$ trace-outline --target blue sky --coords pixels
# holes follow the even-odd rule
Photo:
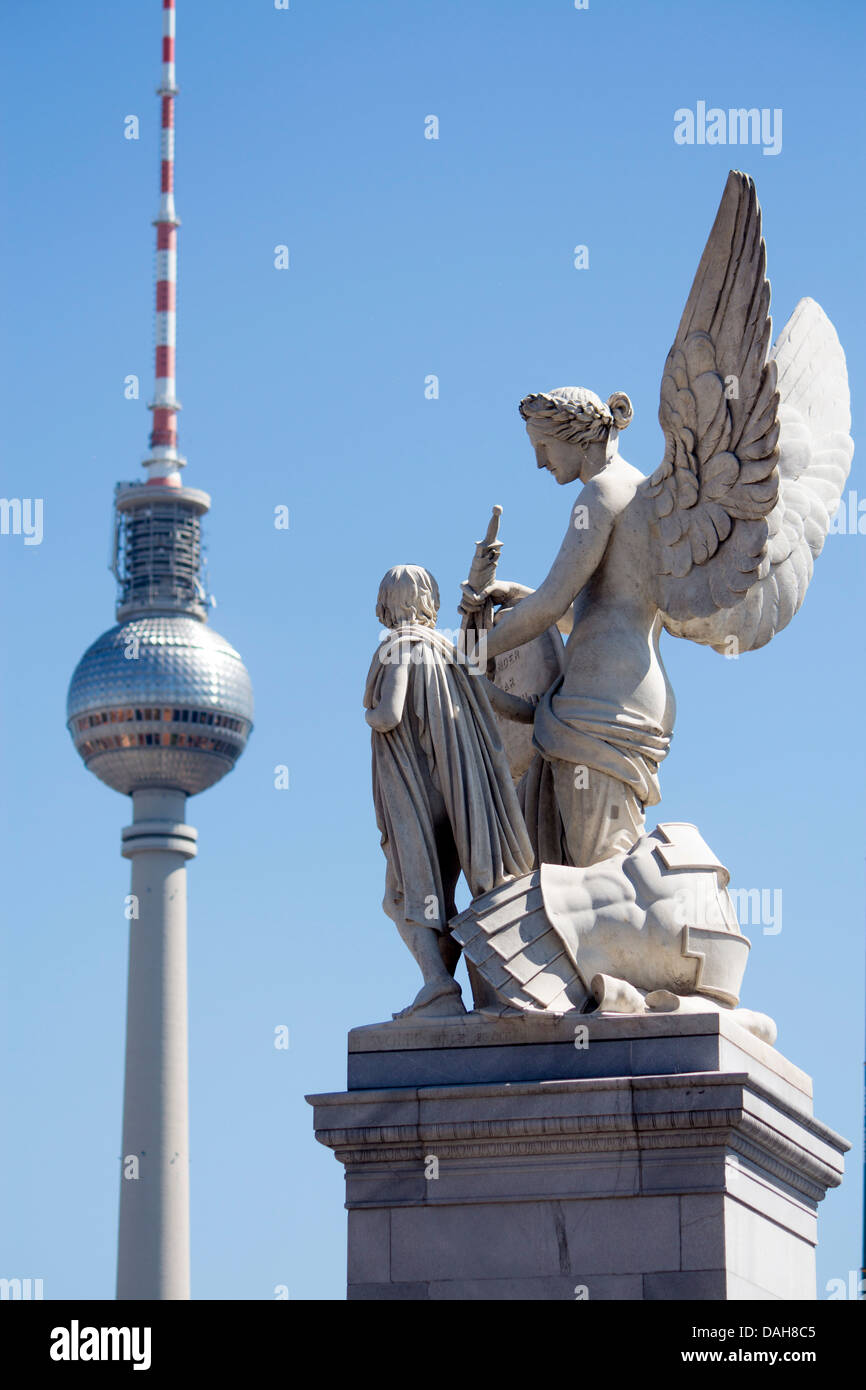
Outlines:
[[[416,991],[415,968],[380,907],[385,872],[370,801],[369,734],[359,703],[378,628],[373,609],[380,575],[398,561],[430,567],[443,590],[442,625],[453,626],[460,584],[494,502],[503,505],[501,576],[537,585],[558,549],[572,495],[538,472],[515,406],[525,393],[571,383],[630,394],[636,411],[622,453],[647,474],[660,461],[659,376],[730,166],[753,174],[763,208],[777,329],[803,294],[818,299],[835,324],[849,359],[856,438],[863,370],[863,8],[852,3],[601,3],[578,12],[568,0],[349,1],[178,0],[177,206],[180,213],[178,375],[186,480],[213,495],[207,533],[215,628],[239,647],[254,680],[258,719],[248,750],[232,776],[188,806],[201,848],[189,871],[193,1290],[195,1298],[268,1299],[284,1283],[294,1299],[344,1296],[343,1170],[314,1140],[305,1093],[343,1088],[347,1028],[388,1017]],[[43,1278],[46,1298],[113,1296],[125,997],[127,863],[118,851],[130,804],[83,771],[64,726],[66,685],[80,654],[113,620],[114,584],[107,571],[113,483],[142,476],[153,353],[153,227],[157,198],[160,3],[31,3],[6,9],[3,162],[2,494],[45,499],[42,545],[1,536],[3,753],[3,1276]],[[783,928],[776,936],[755,927],[743,1001],[776,1017],[781,1051],[814,1076],[817,1115],[856,1142],[862,1133],[863,981],[863,535],[830,537],[801,614],[768,648],[735,661],[669,638],[663,650],[680,709],[657,818],[694,821],[741,886],[783,890]],[[783,110],[782,151],[674,144],[674,111],[698,103]],[[860,1157],[855,1146],[845,1184],[820,1209],[819,1290],[859,1265]],[[123,399],[128,373],[142,378],[142,399]],[[125,115],[140,116],[141,139],[123,139]],[[274,1027],[290,1027],[290,1051],[273,1049]],[[275,765],[289,765],[290,790],[274,789]],[[290,270],[274,269],[276,245],[289,245]],[[274,530],[277,505],[290,507],[290,530]],[[588,246],[589,269],[574,269],[574,246]],[[849,488],[866,499],[856,455]],[[429,114],[439,116],[439,140],[423,138]],[[439,399],[424,398],[428,375],[439,376]]]

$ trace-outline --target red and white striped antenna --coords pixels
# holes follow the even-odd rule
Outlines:
[[[149,455],[144,461],[149,484],[180,485],[179,471],[187,462],[177,451],[177,413],[181,407],[176,395],[176,317],[177,229],[180,224],[174,204],[174,103],[178,90],[175,73],[175,0],[163,0],[162,79],[157,92],[161,99],[161,192],[158,216],[153,220],[157,230],[156,259],[155,371],[155,392],[150,407],[153,413]]]

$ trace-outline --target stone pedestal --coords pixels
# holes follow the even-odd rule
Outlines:
[[[315,1110],[315,1135],[345,1165],[349,1216],[348,1293],[349,1299],[483,1299],[714,1300],[815,1298],[816,1205],[841,1179],[847,1142],[813,1117],[810,1078],[722,1014],[699,1015],[527,1017],[495,1021],[474,1016],[438,1022],[375,1025],[350,1032],[348,1091],[307,1097]]]

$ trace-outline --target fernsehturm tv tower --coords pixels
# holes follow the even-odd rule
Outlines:
[[[113,568],[118,584],[117,623],[86,651],[71,680],[67,707],[68,727],[87,768],[112,788],[132,797],[132,824],[123,829],[121,854],[131,860],[129,964],[117,1290],[118,1299],[177,1300],[189,1298],[189,1183],[186,942],[186,861],[196,854],[196,831],[185,822],[186,798],[207,789],[231,770],[244,748],[252,726],[252,689],[239,653],[206,625],[207,600],[201,580],[201,517],[210,509],[209,495],[180,482],[185,460],[178,452],[175,376],[177,219],[174,190],[175,0],[163,0],[161,111],[161,197],[157,219],[156,322],[156,380],[145,482],[119,483],[115,490],[115,547]]]

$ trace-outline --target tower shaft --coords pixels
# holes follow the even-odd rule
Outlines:
[[[184,823],[185,793],[166,789],[144,789],[133,792],[133,824],[123,830],[122,854],[132,860],[126,1047],[117,1284],[118,1300],[185,1300],[190,1298],[186,860],[196,854],[196,831]]]

